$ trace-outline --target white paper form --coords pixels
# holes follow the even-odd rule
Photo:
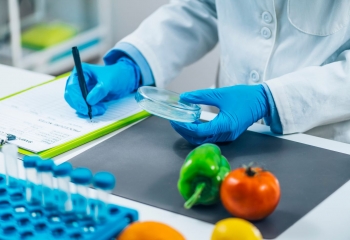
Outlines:
[[[107,110],[105,114],[101,116],[93,116],[92,121],[86,116],[79,116],[74,109],[72,109],[64,99],[64,91],[67,78],[63,78],[32,89],[4,100],[0,101],[0,137],[7,134],[12,134],[16,136],[16,140],[10,142],[20,147],[36,153],[54,147],[98,129],[102,128],[124,118],[132,115],[142,110],[134,99],[134,94],[131,94],[122,99],[106,102]]]

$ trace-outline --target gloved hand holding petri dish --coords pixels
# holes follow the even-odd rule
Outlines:
[[[139,87],[136,93],[135,98],[141,108],[154,115],[170,120],[181,122],[194,122],[199,119],[201,113],[201,109],[198,105],[186,102],[180,99],[180,94],[167,90],[155,87],[147,86]]]

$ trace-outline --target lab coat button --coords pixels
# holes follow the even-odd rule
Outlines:
[[[262,19],[267,23],[271,23],[273,19],[271,14],[268,12],[266,11],[262,13]]]
[[[250,79],[254,82],[258,82],[260,78],[259,73],[257,71],[253,70],[252,70],[250,74]]]
[[[261,34],[265,39],[269,39],[270,38],[272,34],[270,29],[266,27],[263,27],[261,30]]]

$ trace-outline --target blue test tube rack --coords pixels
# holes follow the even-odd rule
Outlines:
[[[77,216],[74,212],[67,212],[63,213],[57,209],[53,208],[43,208],[40,203],[33,204],[26,201],[25,191],[26,181],[18,179],[18,187],[14,188],[8,188],[6,184],[6,176],[0,173],[0,239],[9,239],[14,240],[18,239],[39,240],[56,240],[61,239],[68,240],[72,239],[101,240],[109,240],[118,236],[124,228],[133,222],[138,220],[138,213],[136,210],[112,204],[107,204],[107,219],[103,222],[97,222],[91,217],[82,218]],[[89,202],[92,210],[99,200],[90,198]],[[77,196],[72,194],[73,205]]]

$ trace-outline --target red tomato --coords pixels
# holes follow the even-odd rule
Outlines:
[[[220,194],[221,199],[224,206],[232,215],[249,220],[259,220],[271,214],[278,205],[280,197],[280,188],[278,180],[273,174],[258,167],[249,167],[245,168],[239,168],[232,171],[227,175],[221,185]]]

